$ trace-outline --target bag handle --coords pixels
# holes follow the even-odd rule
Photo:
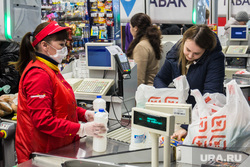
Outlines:
[[[202,95],[198,89],[193,89],[195,90],[191,90],[191,95],[194,96],[196,103],[198,106],[199,107],[204,107],[206,104],[204,100]]]

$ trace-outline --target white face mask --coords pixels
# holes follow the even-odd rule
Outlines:
[[[53,45],[47,44],[49,45],[56,50],[56,54],[52,55],[51,55],[48,53],[50,57],[56,61],[56,62],[60,64],[65,57],[67,56],[68,52],[68,50],[66,46],[59,50],[52,46]]]

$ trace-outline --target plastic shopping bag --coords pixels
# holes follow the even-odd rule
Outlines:
[[[219,110],[226,105],[226,96],[224,94],[218,93],[208,93],[204,94],[202,99],[200,98],[197,99],[197,101],[199,100],[203,100],[199,103],[203,103],[204,100],[206,104],[206,106],[208,109],[209,114],[211,115]],[[199,119],[200,114],[202,114],[202,112],[199,112],[199,110],[198,105],[195,105],[192,111],[193,116],[192,117],[192,122],[194,122]],[[199,97],[201,97],[201,95],[199,91],[198,92]]]
[[[191,90],[191,95],[195,96],[196,104],[192,112],[192,123],[188,129],[188,134],[185,139],[183,144],[190,145],[205,147],[211,147],[215,148],[231,150],[240,151],[248,151],[250,147],[250,109],[249,105],[244,96],[240,88],[234,79],[226,85],[226,97],[222,97],[225,95],[211,94],[205,94],[203,98],[201,94],[198,90]]]
[[[188,97],[189,85],[187,81],[186,76],[183,75],[183,76],[178,77],[173,80],[175,88],[155,88],[155,87],[142,84],[138,86],[135,96],[137,106],[138,107],[144,108],[146,102],[168,103],[186,103],[187,97]]]

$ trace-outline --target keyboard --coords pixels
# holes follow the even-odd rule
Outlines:
[[[230,45],[227,50],[226,54],[236,54],[241,55],[242,54],[246,54],[248,47],[248,45]]]
[[[75,92],[76,93],[91,95],[102,95],[102,96],[106,95],[106,94],[114,83],[114,80],[112,79],[108,79],[90,78],[85,78],[78,87]]]
[[[70,85],[72,88],[74,92],[78,87],[82,81],[84,79],[78,78],[69,78],[65,79]]]

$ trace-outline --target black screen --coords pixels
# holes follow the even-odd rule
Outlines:
[[[135,111],[134,112],[134,119],[133,117],[134,124],[139,125],[150,128],[163,131],[166,131],[167,118],[165,117],[157,116],[148,114]]]

